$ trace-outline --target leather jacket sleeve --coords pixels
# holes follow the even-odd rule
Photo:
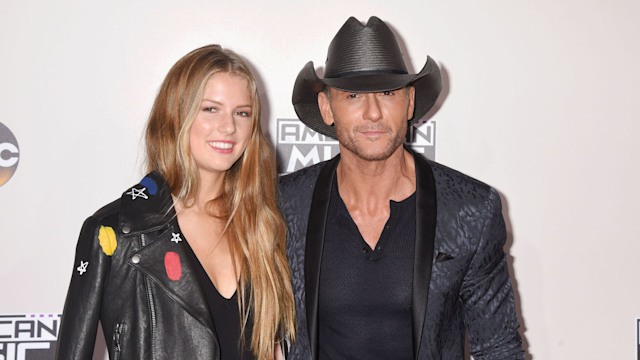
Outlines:
[[[506,231],[501,209],[501,204],[499,196],[495,190],[491,189],[482,215],[486,218],[481,230],[479,243],[461,287],[460,296],[463,304],[464,320],[468,329],[469,344],[471,355],[477,360],[500,359],[523,359],[524,355],[518,330],[519,324],[515,309],[513,293],[507,265],[506,257],[503,250],[506,238]]]
[[[100,225],[95,217],[89,217],[83,224],[77,245],[71,280],[63,312],[55,359],[65,360],[80,359],[92,359],[97,328],[99,321],[103,291],[110,269],[110,258],[106,255],[101,246],[98,237]]]

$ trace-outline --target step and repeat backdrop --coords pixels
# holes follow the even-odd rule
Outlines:
[[[144,175],[143,129],[156,93],[167,71],[182,55],[205,44],[218,43],[241,54],[251,63],[259,80],[264,109],[262,122],[278,152],[280,171],[284,174],[337,155],[337,143],[301,125],[290,102],[295,76],[310,59],[321,69],[329,42],[350,15],[365,20],[374,14],[387,22],[397,34],[411,69],[417,72],[430,54],[441,66],[445,89],[435,109],[407,136],[407,142],[423,155],[491,184],[500,192],[509,233],[507,250],[527,354],[531,359],[640,359],[640,288],[640,226],[639,215],[640,141],[640,3],[634,0],[488,1],[297,1],[245,1],[241,4],[218,1],[121,1],[99,2],[29,0],[3,3],[0,15],[0,323],[0,360],[53,359],[68,282],[78,265],[73,263],[76,241],[84,218],[114,199]],[[94,360],[107,356],[100,328]]]

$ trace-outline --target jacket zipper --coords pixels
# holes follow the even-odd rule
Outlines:
[[[153,295],[148,280],[145,276],[144,281],[146,290],[150,316],[151,322],[150,333],[151,331],[151,358],[155,360],[155,340],[156,318],[156,314],[154,304]],[[141,243],[142,247],[146,247],[145,235],[141,233]]]
[[[120,323],[116,324],[116,325],[113,337],[114,359],[114,360],[118,360],[120,358],[121,350],[120,336],[122,335],[123,329],[123,324]]]

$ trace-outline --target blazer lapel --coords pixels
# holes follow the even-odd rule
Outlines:
[[[322,169],[316,182],[310,209],[306,238],[305,251],[305,293],[307,324],[312,357],[314,359],[318,359],[318,293],[321,261],[325,231],[325,227],[329,203],[332,184],[340,156],[338,155],[329,161]]]
[[[149,239],[150,243],[128,259],[127,263],[139,270],[166,292],[169,298],[176,302],[195,318],[215,334],[214,328],[207,301],[198,281],[195,271],[188,256],[182,236],[174,226],[170,226],[155,239]]]
[[[437,215],[436,210],[436,190],[434,177],[429,163],[420,155],[409,151],[414,155],[416,178],[416,230],[413,283],[412,314],[412,327],[414,356],[417,360],[426,316],[427,300],[432,269]]]

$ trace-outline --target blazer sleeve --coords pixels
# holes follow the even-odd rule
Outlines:
[[[83,224],[77,245],[71,280],[64,307],[56,352],[56,359],[63,360],[72,360],[81,359],[92,360],[97,328],[99,322],[103,291],[110,268],[110,259],[102,249],[99,239],[100,225],[94,217],[89,217]]]
[[[501,209],[500,195],[492,188],[485,204],[485,209],[479,213],[482,218],[479,243],[463,282],[460,294],[463,305],[464,319],[468,334],[470,353],[476,360],[511,359],[525,359],[518,330],[519,324],[515,308],[514,297],[505,254],[503,249],[506,238],[506,231]]]

